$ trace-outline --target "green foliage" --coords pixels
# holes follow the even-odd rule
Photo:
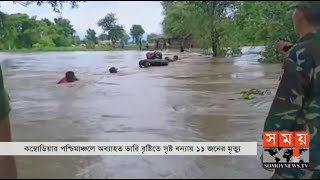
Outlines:
[[[93,49],[87,48],[88,47],[79,46],[61,47],[42,47],[41,45],[36,44],[33,46],[35,46],[38,48],[26,49],[27,48],[11,50],[6,50],[4,51],[13,52],[39,52],[45,51],[43,52],[50,51],[56,52],[63,51],[111,51],[128,50],[138,50],[138,46],[129,46],[122,48],[117,47],[108,45],[106,47],[105,45],[97,46]]]
[[[142,36],[145,32],[141,25],[134,24],[134,26],[133,24],[130,30],[130,33],[131,35],[134,39],[136,43],[136,44],[140,41]]]
[[[75,31],[72,26],[69,20],[61,18],[56,18],[53,23],[47,19],[37,20],[36,17],[30,17],[26,14],[16,13],[18,14],[6,14],[0,11],[0,39],[1,41],[0,50],[23,49],[28,49],[33,48],[40,49],[50,47],[48,48],[57,47],[64,47],[69,46],[72,44],[79,44],[81,38],[74,36]],[[72,8],[77,8],[79,3],[85,1],[13,1],[13,3],[17,3],[26,7],[32,4],[35,4],[39,6],[46,4],[50,5],[55,12],[60,12],[60,9],[62,9],[64,4],[70,4]]]
[[[249,91],[242,93],[242,94],[241,98],[245,100],[250,100],[254,98],[253,94],[250,92]]]
[[[158,34],[152,33],[148,35],[147,38],[147,42],[150,43],[154,43],[154,38],[158,36],[156,35]]]
[[[108,40],[108,35],[104,33],[103,33],[99,35],[98,38],[99,40],[103,41]]]
[[[55,12],[59,13],[62,8],[63,8],[63,4],[68,3],[71,5],[71,8],[76,8],[78,7],[78,3],[82,2],[86,2],[84,1],[13,1],[13,3],[17,3],[26,7],[32,4],[36,4],[36,5],[40,6],[44,4],[47,4],[51,6]]]
[[[185,36],[192,32],[193,28],[191,28],[193,21],[194,23],[192,16],[196,15],[197,12],[193,9],[195,8],[193,5],[187,4],[184,2],[173,1],[171,2],[162,2],[164,3],[161,3],[166,5],[166,10],[164,11],[165,15],[164,19],[162,23],[164,32],[169,36],[176,37],[180,38]]]
[[[98,37],[97,39],[95,30],[91,29],[89,29],[85,32],[87,32],[87,36],[86,34],[85,38],[87,42],[87,46],[91,47],[89,48],[94,48],[94,45],[98,43]]]
[[[76,35],[72,37],[72,44],[75,45],[80,45],[81,44],[81,40],[79,36]]]
[[[170,3],[162,3],[164,10],[165,17],[163,23],[165,33],[170,36],[179,38],[183,38],[191,34],[195,40],[200,44],[202,44],[204,49],[211,47],[217,56],[219,51],[222,34],[224,30],[221,23],[226,16],[226,9],[232,10],[234,2],[232,1],[185,1],[177,2],[179,1],[174,1]]]
[[[96,44],[92,41],[87,41],[86,46],[87,49],[94,49]]]
[[[117,18],[116,18],[114,13],[108,13],[105,17],[98,21],[98,26],[100,26],[103,30],[105,32],[109,32],[112,28],[113,27],[116,25]]]
[[[240,5],[239,11],[237,13],[235,17],[237,30],[242,35],[242,39],[238,40],[243,44],[252,45],[262,45],[266,46],[266,51],[263,56],[267,57],[267,62],[271,63],[280,61],[278,56],[275,50],[274,44],[277,38],[281,37],[295,42],[298,38],[294,30],[293,23],[290,14],[287,10],[289,6],[294,2],[290,1],[259,1],[249,2],[243,1]]]
[[[72,45],[72,44],[76,45],[80,44],[80,40],[79,36],[75,36],[75,31],[69,20],[62,18],[56,18],[53,23],[50,20],[46,19],[37,20],[36,17],[30,17],[26,14],[16,13],[18,14],[6,14],[0,11],[0,39],[1,41],[0,50],[23,49],[37,48],[56,47],[68,47]]]
[[[51,38],[47,36],[43,37],[39,40],[39,42],[35,44],[38,44],[42,47],[55,47],[55,44]],[[35,46],[34,48],[36,48]]]
[[[250,90],[246,91],[242,91],[241,94],[242,94],[241,98],[246,100],[250,100],[255,98],[254,94],[255,95],[257,95],[261,96],[266,95],[270,95],[271,93],[271,91],[267,89],[265,90],[263,90],[252,88]]]
[[[122,40],[126,38],[126,33],[123,26],[122,25],[118,25],[117,20],[114,13],[108,13],[105,17],[98,21],[98,26],[101,27],[104,32],[107,33],[108,39],[112,41],[112,43],[116,43],[117,41]]]
[[[113,26],[109,32],[108,37],[109,35],[109,39],[113,42],[111,43],[115,43],[119,40],[124,37],[125,33],[124,27],[119,25],[114,25],[116,26]]]
[[[174,37],[184,37],[191,34],[194,40],[204,49],[210,48],[219,55],[224,55],[225,48],[230,47],[235,51],[239,51],[239,46],[247,46],[262,45],[266,46],[266,51],[264,54],[268,62],[280,62],[275,50],[274,44],[278,37],[282,37],[290,40],[294,42],[297,38],[293,25],[290,13],[288,13],[288,8],[294,1],[161,1],[163,9],[164,19],[162,23],[165,34]]]
[[[130,37],[127,33],[123,33],[125,34],[121,37],[121,42],[124,44],[128,44],[128,42],[130,38]]]

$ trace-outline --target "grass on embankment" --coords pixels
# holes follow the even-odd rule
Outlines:
[[[59,47],[41,48],[23,49],[2,50],[0,50],[0,52],[63,52],[82,51],[122,51],[135,50],[139,50],[139,47],[137,46],[133,46],[121,48],[112,47],[106,46],[108,47],[98,47],[90,49],[85,47],[78,46],[76,47]]]

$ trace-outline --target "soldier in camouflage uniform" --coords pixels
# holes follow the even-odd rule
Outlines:
[[[293,19],[296,31],[300,35],[300,39],[289,51],[284,69],[284,73],[280,83],[275,97],[264,125],[264,131],[310,131],[310,169],[275,169],[272,179],[320,179],[320,27],[320,1],[298,1],[292,6],[293,14]],[[279,43],[278,48],[282,45]]]
[[[9,102],[9,97],[6,92],[4,86],[3,78],[1,69],[1,65],[0,67],[0,142],[7,142],[11,141],[11,134],[9,118],[10,105]],[[0,156],[0,179],[10,179],[17,178],[17,173],[16,168],[15,161],[13,156]]]
[[[2,74],[2,70],[0,66],[0,108],[1,106],[0,111],[0,120],[2,120],[8,117],[10,111],[9,96],[8,96],[4,87],[3,77]]]

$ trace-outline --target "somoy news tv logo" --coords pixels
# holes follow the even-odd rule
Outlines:
[[[300,169],[309,168],[309,151],[310,137],[309,132],[286,132],[283,131],[279,132],[263,132],[263,164],[264,168],[268,169],[283,168],[296,168]]]

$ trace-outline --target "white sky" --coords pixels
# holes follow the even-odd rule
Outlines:
[[[106,1],[102,2],[96,1],[87,1],[87,2],[79,4],[79,8],[75,9],[71,9],[69,4],[66,4],[62,10],[62,17],[70,20],[72,24],[78,35],[82,38],[84,37],[88,28],[94,29],[99,35],[102,31],[97,25],[98,20],[102,19],[106,15],[111,12],[115,13],[118,20],[118,24],[123,25],[128,34],[129,34],[130,29],[133,24],[141,24],[147,34],[154,33],[158,33],[158,34],[162,32],[162,28],[160,24],[163,21],[162,8],[160,1]],[[60,14],[53,12],[53,11],[50,5],[43,5],[41,6],[31,5],[28,7],[24,7],[18,4],[13,4],[13,1],[5,1],[0,3],[0,11],[11,14],[12,13],[25,13],[31,16],[36,16],[40,19],[43,18],[47,18],[52,20]]]

